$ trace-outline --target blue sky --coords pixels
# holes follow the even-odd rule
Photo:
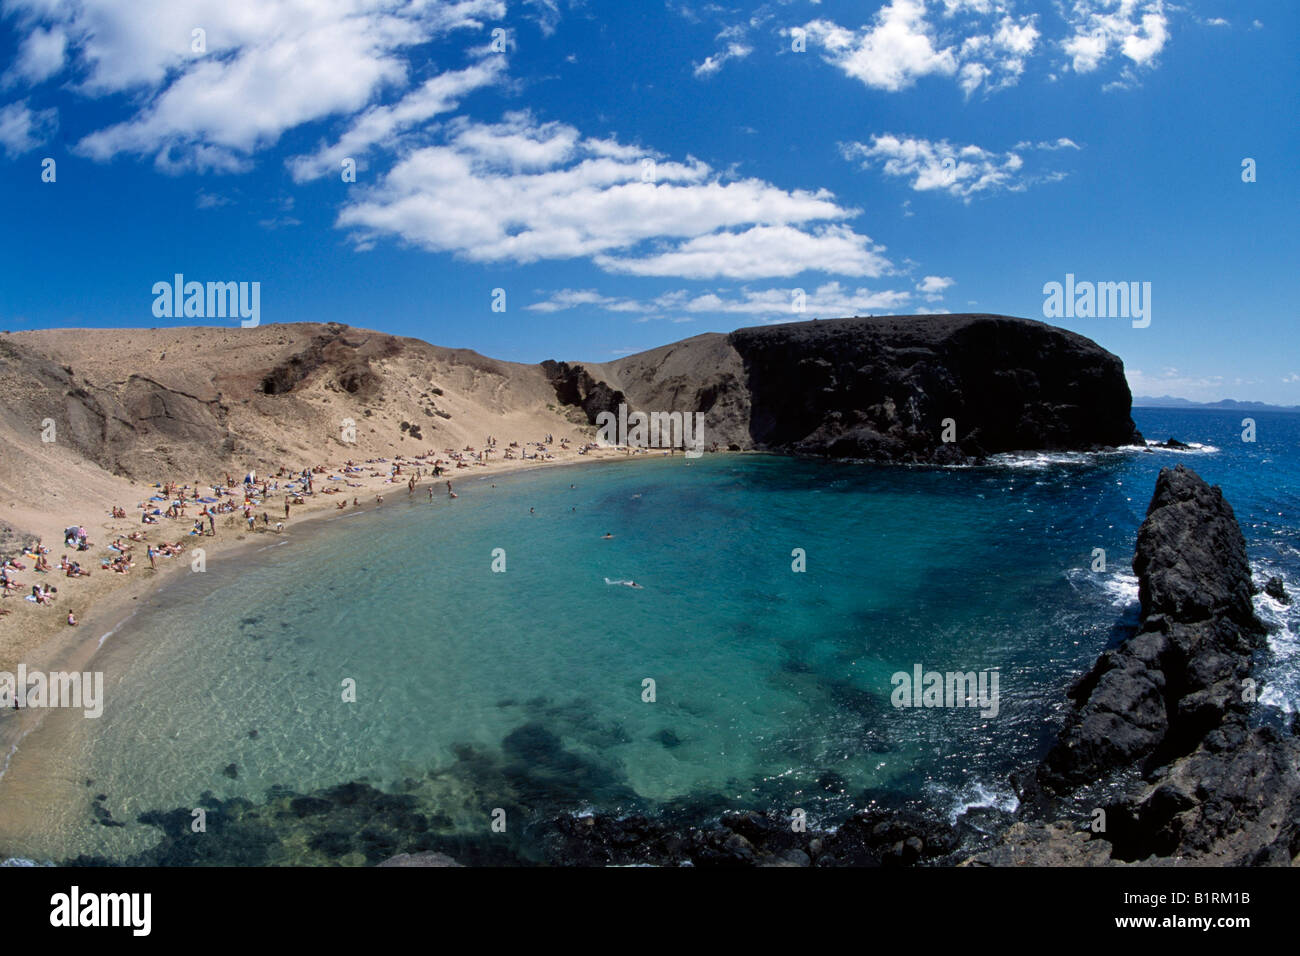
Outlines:
[[[151,326],[184,320],[154,318],[152,285],[172,279],[261,282],[261,321],[341,321],[525,362],[551,357],[599,362],[698,333],[777,321],[854,314],[984,311],[1043,318],[1045,282],[1151,282],[1150,326],[1136,329],[1126,317],[1056,319],[1123,357],[1135,393],[1300,403],[1300,357],[1296,337],[1298,95],[1300,5],[1286,0],[892,0],[882,3],[793,0],[756,5],[558,0],[0,0],[0,328]],[[1255,182],[1242,182],[1244,159],[1255,160]],[[505,290],[505,312],[493,312],[494,289]],[[54,159],[54,182],[41,181],[44,160]],[[806,312],[793,312],[794,289],[803,289]],[[356,182],[343,181],[344,160],[356,163]]]

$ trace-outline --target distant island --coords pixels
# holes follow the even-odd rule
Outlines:
[[[1207,403],[1190,401],[1186,399],[1170,396],[1149,397],[1136,395],[1132,400],[1133,407],[1165,408],[1196,408],[1241,411],[1262,411],[1292,413],[1300,413],[1300,406],[1284,406],[1258,402],[1227,399]]]

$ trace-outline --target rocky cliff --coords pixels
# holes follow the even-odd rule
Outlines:
[[[1032,320],[993,315],[853,317],[741,329],[727,335],[703,335],[587,370],[592,377],[625,394],[632,408],[648,411],[704,411],[707,442],[722,446],[881,461],[948,463],[975,460],[992,453],[1029,450],[1091,450],[1141,441],[1130,415],[1130,395],[1120,359],[1082,336]]]

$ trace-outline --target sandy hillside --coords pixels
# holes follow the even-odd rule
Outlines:
[[[159,479],[209,483],[225,475],[377,457],[412,456],[428,449],[482,447],[489,433],[505,443],[538,440],[547,433],[579,440],[592,435],[582,415],[561,408],[541,368],[493,360],[468,350],[442,349],[421,341],[343,327],[307,323],[250,329],[60,330],[12,333],[0,337],[0,439],[8,450],[0,459],[0,519],[14,528],[52,539],[69,523],[85,523]],[[356,445],[343,443],[347,419],[355,422]],[[53,422],[54,441],[42,441],[43,423]]]

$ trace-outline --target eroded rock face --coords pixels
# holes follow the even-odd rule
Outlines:
[[[624,390],[638,409],[705,413],[707,440],[725,446],[869,460],[944,464],[968,461],[998,452],[1042,450],[1092,450],[1142,441],[1130,416],[1131,398],[1120,359],[1082,336],[1036,321],[997,315],[949,315],[852,318],[741,329],[727,336],[703,335],[604,366],[611,382]]]
[[[584,366],[548,360],[540,364],[555,390],[557,399],[561,404],[578,407],[586,414],[588,424],[595,424],[600,413],[610,411],[617,414],[619,404],[628,402],[626,396],[603,381],[597,381]]]
[[[1122,862],[1240,865],[1289,864],[1300,858],[1300,740],[1272,727],[1250,725],[1257,692],[1250,679],[1252,660],[1264,641],[1264,628],[1253,612],[1251,575],[1240,527],[1220,491],[1181,465],[1162,471],[1137,543],[1134,567],[1139,577],[1142,610],[1139,631],[1117,648],[1107,651],[1070,692],[1077,706],[1051,753],[1021,789],[1035,811],[1004,834],[1000,845],[971,861],[986,864],[1085,865]],[[1052,820],[1081,789],[1103,790],[1110,781],[1124,792],[1098,808],[1105,811],[1105,829],[1092,834],[1089,820]]]
[[[27,347],[6,340],[0,348],[0,379],[21,384],[7,391],[6,412],[18,419],[38,423],[48,419],[56,423],[59,441],[113,473],[135,477],[147,474],[133,454],[143,444],[153,447],[185,444],[221,448],[227,436],[227,411],[211,383],[167,381],[162,377],[126,371],[120,379],[92,383],[79,376],[73,368],[57,363]]]
[[[287,394],[321,368],[327,369],[334,375],[334,380],[343,391],[361,398],[370,397],[378,388],[381,380],[369,363],[373,359],[395,354],[400,350],[400,343],[393,337],[371,333],[357,332],[337,323],[329,323],[323,332],[313,337],[306,347],[285,357],[266,373],[262,380],[261,389],[267,395]]]

